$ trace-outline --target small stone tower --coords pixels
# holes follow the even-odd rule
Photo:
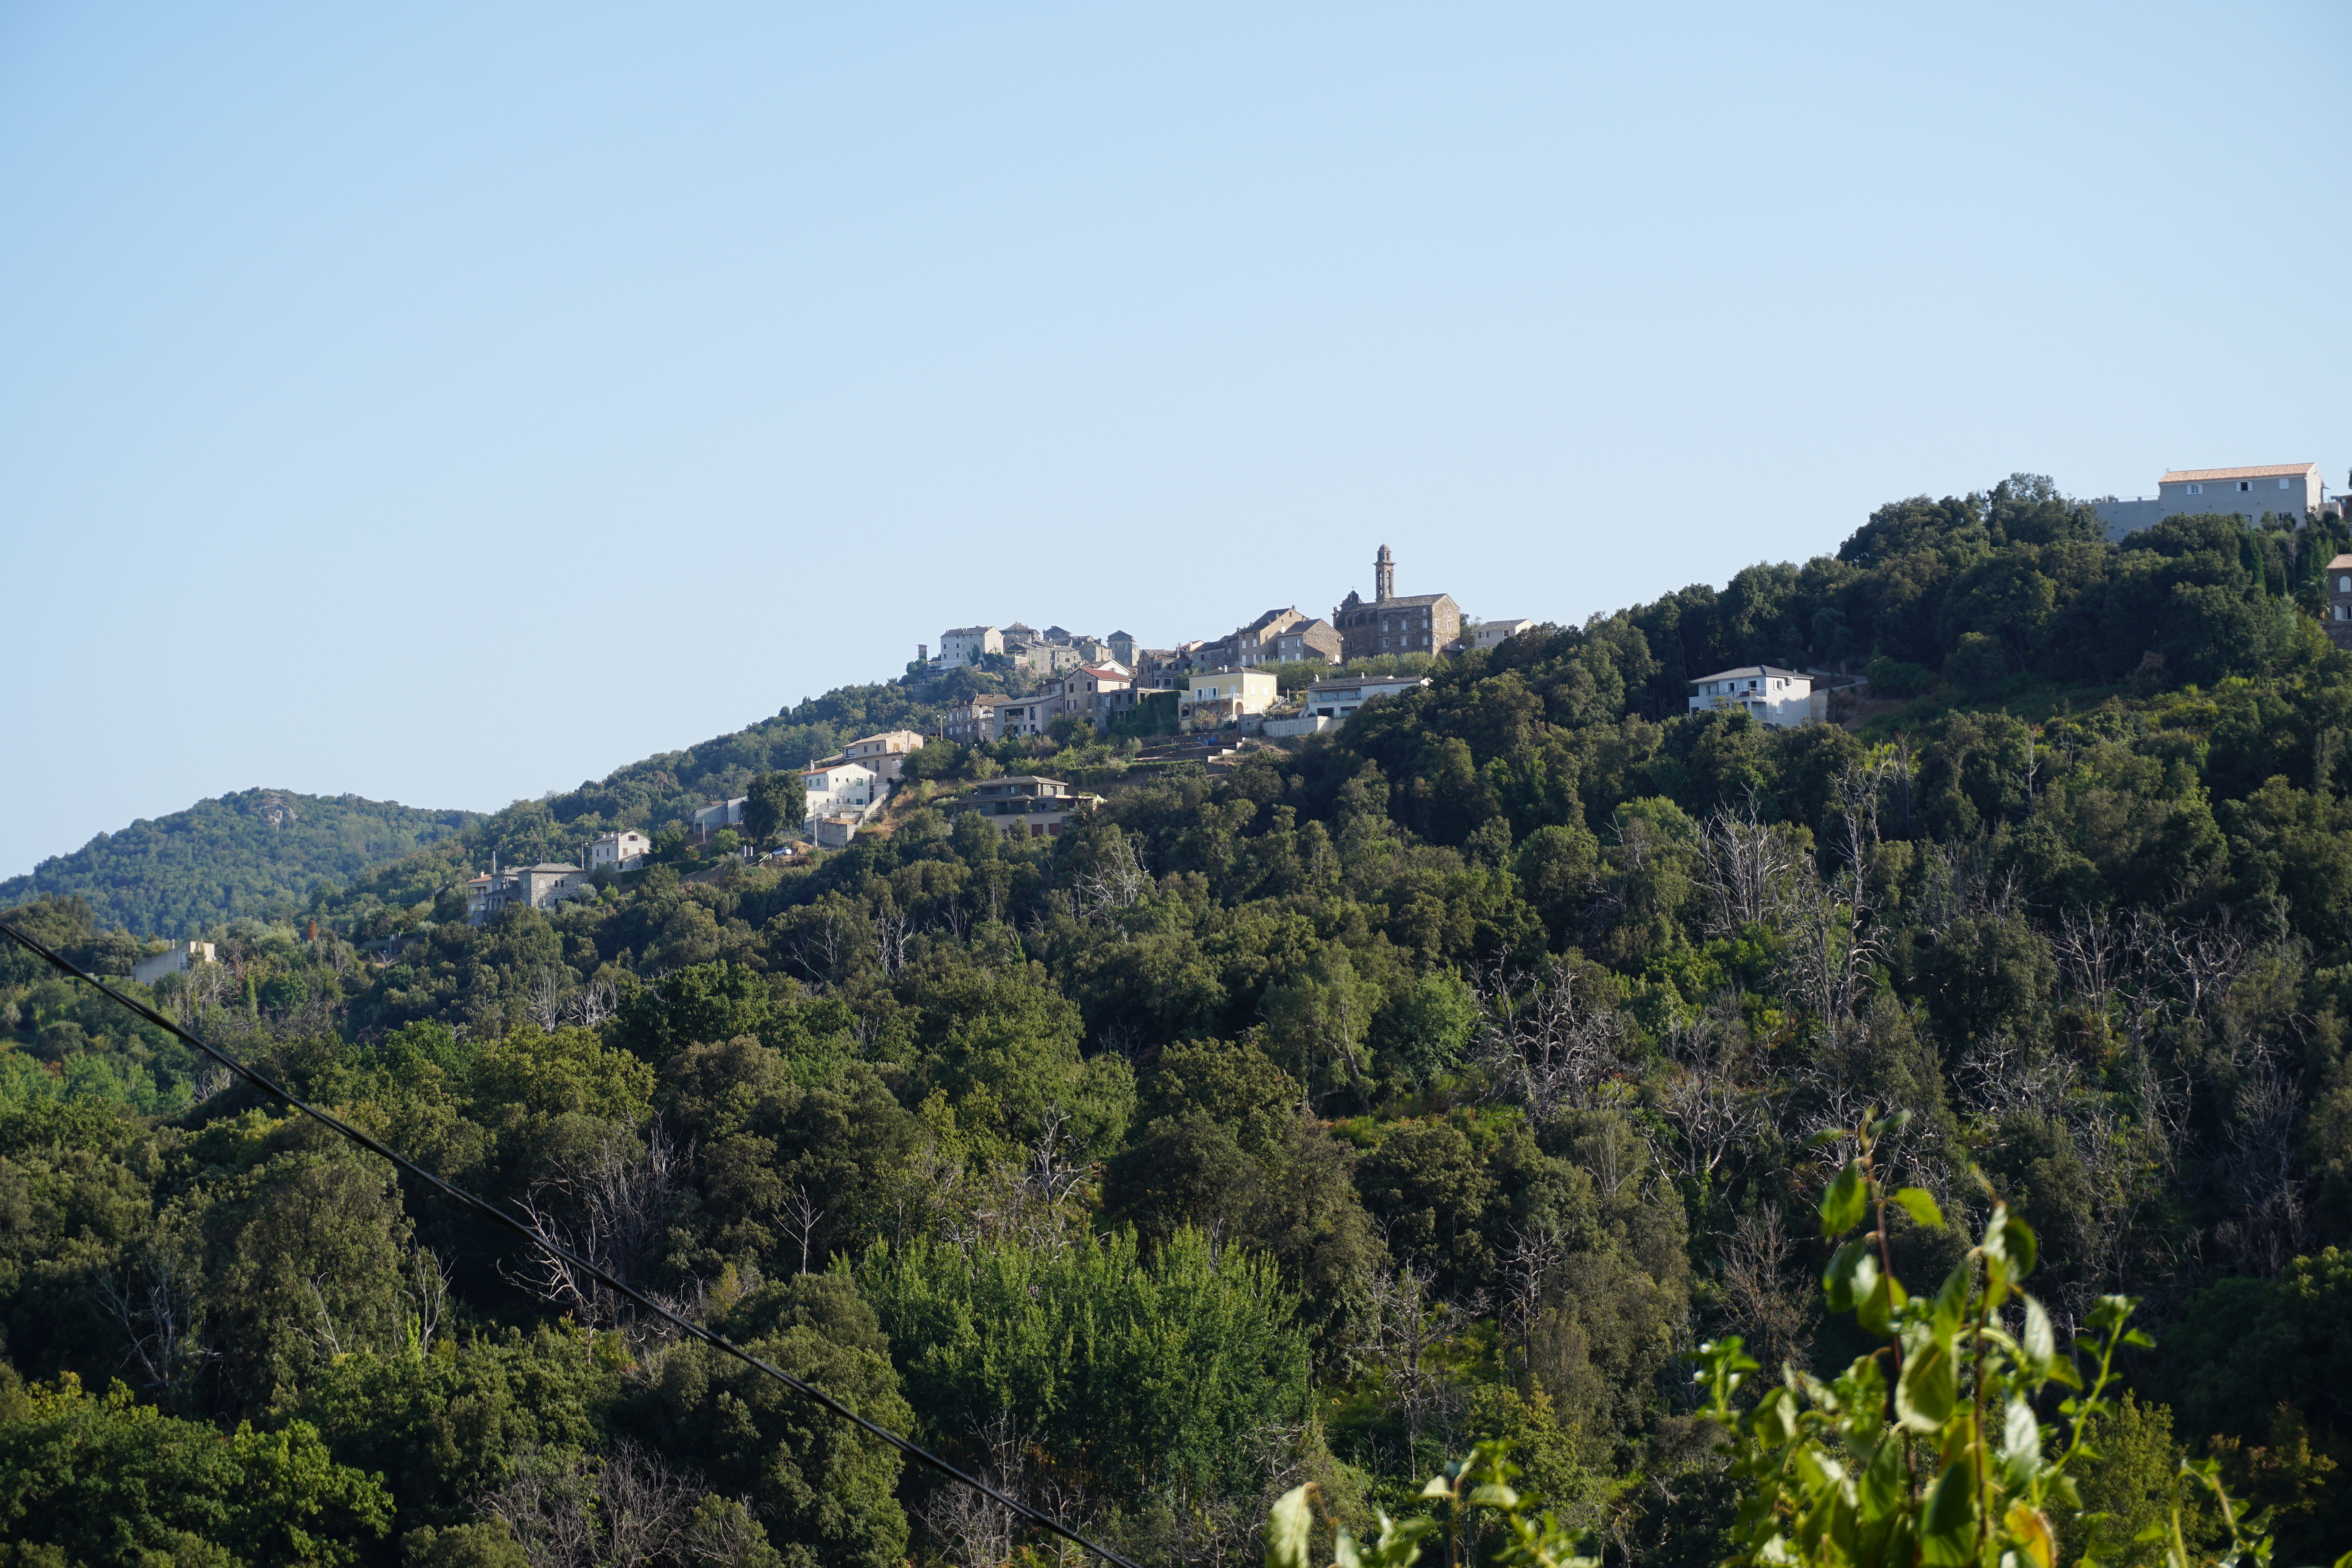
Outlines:
[[[1391,549],[1385,543],[1379,547],[1375,563],[1375,602],[1385,602],[1394,598],[1394,561]]]

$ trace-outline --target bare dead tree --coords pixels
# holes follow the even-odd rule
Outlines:
[[[656,1120],[642,1150],[624,1129],[613,1128],[586,1153],[563,1163],[554,1175],[535,1183],[517,1204],[535,1239],[562,1249],[641,1291],[641,1276],[664,1236],[667,1218],[691,1169],[693,1151],[677,1146]],[[530,1260],[506,1276],[541,1299],[566,1307],[587,1327],[604,1329],[634,1323],[631,1303],[544,1245]],[[667,1327],[655,1320],[654,1333]]]
[[[618,1006],[617,988],[611,980],[593,977],[583,985],[572,1000],[572,1020],[583,1029],[593,1030],[613,1016]]]
[[[746,1509],[740,1505],[717,1517],[698,1507],[707,1494],[691,1477],[672,1469],[657,1456],[625,1440],[603,1458],[560,1454],[530,1446],[518,1455],[504,1484],[480,1500],[482,1513],[505,1524],[532,1568],[681,1568],[706,1563],[748,1564],[773,1557]]]
[[[560,1026],[572,1009],[570,976],[551,966],[541,967],[532,982],[524,1003],[525,1015],[542,1030],[551,1032]]]
[[[950,1208],[941,1229],[944,1238],[959,1247],[1013,1241],[1033,1249],[1057,1249],[1067,1245],[1081,1219],[1070,1201],[1087,1174],[1066,1136],[1067,1113],[1057,1105],[1048,1110],[1042,1129],[1018,1166],[1001,1165],[984,1170],[962,1185],[960,1202]]]
[[[1512,1242],[1502,1259],[1503,1299],[1501,1304],[1501,1325],[1507,1333],[1517,1333],[1522,1375],[1531,1386],[1534,1375],[1533,1332],[1543,1307],[1545,1285],[1550,1274],[1566,1260],[1569,1249],[1565,1239],[1555,1228],[1540,1228],[1531,1231],[1514,1227]]]
[[[936,1488],[916,1515],[944,1562],[957,1568],[998,1568],[1013,1561],[1021,1532],[1012,1511],[972,1488],[942,1485]],[[1000,1411],[973,1428],[971,1437],[975,1468],[980,1477],[1008,1495],[1025,1497],[1031,1490],[1031,1448],[1010,1411]]]
[[[186,1268],[168,1250],[158,1246],[118,1270],[103,1269],[96,1272],[95,1293],[123,1334],[144,1383],[167,1404],[173,1404],[211,1354],[201,1338],[194,1282]]]
[[[1767,822],[1760,819],[1756,793],[1751,788],[1742,807],[1719,806],[1700,827],[1700,879],[1707,894],[1710,930],[1717,936],[1734,936],[1747,925],[1777,925],[1803,858],[1792,831],[1785,824]]]
[[[452,1275],[450,1268],[430,1249],[420,1244],[414,1247],[410,1260],[408,1289],[415,1308],[413,1319],[416,1349],[420,1354],[427,1350],[446,1313]]]
[[[887,897],[877,908],[871,919],[877,957],[886,974],[895,975],[905,964],[913,930],[910,916]]]
[[[1409,1267],[1379,1272],[1371,1281],[1354,1328],[1352,1350],[1379,1377],[1391,1406],[1403,1419],[1407,1431],[1406,1466],[1417,1469],[1423,1434],[1433,1427],[1449,1432],[1459,1411],[1461,1393],[1451,1377],[1428,1364],[1428,1352],[1450,1332],[1458,1311],[1453,1303],[1428,1296],[1428,1280]]]
[[[1735,1149],[1749,1142],[1770,1121],[1765,1094],[1745,1082],[1745,1030],[1738,1019],[1706,1015],[1693,1022],[1670,1027],[1664,1040],[1669,1068],[1659,1088],[1658,1109],[1680,1135],[1676,1157],[1684,1175],[1697,1183],[1709,1179]]]
[[[1789,1266],[1798,1254],[1797,1241],[1785,1229],[1780,1206],[1768,1203],[1757,1210],[1738,1216],[1724,1239],[1721,1285],[1726,1312],[1755,1356],[1769,1370],[1788,1363],[1802,1366],[1811,1296],[1810,1281],[1791,1281]]]
[[[1563,1104],[1588,1109],[1604,1084],[1624,1071],[1625,1021],[1614,1009],[1581,998],[1575,972],[1563,966],[1549,977],[1529,984],[1521,977],[1498,972],[1487,977],[1478,988],[1489,1017],[1475,1052],[1496,1094],[1521,1102],[1538,1118]]]
[[[1151,892],[1154,883],[1132,839],[1113,832],[1099,841],[1090,865],[1074,879],[1070,888],[1075,915],[1083,921],[1107,920],[1135,905]]]
[[[2299,1080],[2265,1057],[2240,1082],[2235,1097],[2233,1123],[2219,1162],[2221,1176],[2232,1205],[2232,1217],[2216,1228],[2217,1239],[2229,1248],[2240,1268],[2273,1276],[2308,1247],[2310,1225],[2306,1185],[2298,1167],[2296,1125],[2301,1105]]]
[[[785,1206],[782,1223],[787,1234],[797,1239],[801,1256],[799,1273],[808,1273],[813,1242],[825,1210],[814,1205],[804,1185],[797,1185],[794,1200]]]

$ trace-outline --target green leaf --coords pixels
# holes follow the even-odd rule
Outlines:
[[[1964,1458],[1947,1466],[1928,1492],[1921,1512],[1922,1560],[1930,1564],[1955,1565],[1969,1563],[1972,1558],[1978,1514],[1975,1481],[1972,1466]]]
[[[1311,1559],[1311,1538],[1314,1521],[1309,1498],[1315,1488],[1312,1482],[1291,1490],[1275,1502],[1267,1522],[1266,1568],[1314,1568]]]
[[[2050,1365],[2056,1358],[2054,1326],[2047,1311],[2035,1298],[2024,1296],[2025,1318],[2021,1348],[2025,1357],[2036,1376],[2048,1377]]]
[[[1927,1228],[1941,1228],[1945,1223],[1939,1206],[1925,1189],[1915,1186],[1900,1188],[1893,1196],[1895,1200],[1916,1223]]]
[[[1835,1252],[1824,1273],[1822,1283],[1826,1307],[1834,1314],[1854,1312],[1860,1301],[1877,1281],[1879,1273],[1878,1260],[1866,1240],[1858,1239],[1846,1243]]]
[[[1873,1270],[1875,1276],[1867,1292],[1856,1305],[1856,1321],[1866,1330],[1875,1334],[1887,1335],[1895,1332],[1896,1312],[1907,1301],[1907,1294],[1893,1277]]]
[[[2029,1406],[2021,1398],[2013,1396],[2008,1403],[2003,1425],[2002,1452],[2029,1471],[2040,1469],[2042,1455],[2040,1426]]]
[[[2012,1264],[2015,1275],[2021,1278],[2032,1270],[2038,1255],[2038,1244],[2033,1229],[2021,1218],[2011,1216],[2006,1218],[2003,1227],[2005,1252]]]
[[[1820,1204],[1823,1239],[1831,1239],[1853,1228],[1862,1221],[1866,1210],[1867,1188],[1859,1159],[1849,1162],[1825,1191]]]
[[[1908,1110],[1903,1110],[1874,1122],[1869,1128],[1870,1135],[1874,1138],[1884,1136],[1887,1133],[1900,1128],[1908,1124],[1912,1114]]]
[[[1859,1491],[1865,1517],[1879,1520],[1895,1512],[1907,1495],[1903,1461],[1905,1440],[1899,1434],[1890,1432],[1882,1438],[1864,1469]]]
[[[1951,1353],[1945,1343],[1928,1339],[1907,1350],[1896,1387],[1895,1405],[1898,1423],[1906,1430],[1927,1436],[1937,1433],[1952,1412],[1957,1397],[1957,1371]]]

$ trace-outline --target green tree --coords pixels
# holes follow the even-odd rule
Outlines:
[[[806,815],[804,781],[797,771],[781,770],[760,773],[747,785],[743,810],[743,825],[756,846],[764,846],[791,832],[796,832]]]

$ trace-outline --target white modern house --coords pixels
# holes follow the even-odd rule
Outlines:
[[[1305,690],[1305,715],[1336,721],[1347,719],[1366,704],[1379,697],[1394,697],[1428,686],[1427,677],[1402,675],[1332,679],[1313,683]]]
[[[1534,628],[1537,622],[1524,618],[1504,618],[1482,622],[1476,632],[1474,646],[1480,650],[1491,650],[1511,637]]]
[[[2158,496],[2125,501],[2110,497],[2092,502],[2112,543],[2167,517],[2186,515],[2242,515],[2251,522],[2271,513],[2300,518],[2315,517],[2330,506],[2317,464],[2305,463],[2242,467],[2168,471],[2158,479]]]
[[[854,812],[862,816],[879,796],[881,777],[876,768],[861,761],[838,758],[811,765],[801,773],[806,795],[805,820],[810,824],[837,813]]]
[[[617,872],[639,869],[647,862],[651,849],[650,840],[644,834],[631,829],[604,835],[591,841],[588,848],[588,868],[592,873],[597,871]]]
[[[1778,667],[1761,664],[1724,670],[1693,680],[1696,694],[1689,700],[1689,711],[1694,714],[1717,709],[1736,709],[1747,712],[1759,722],[1770,727],[1793,727],[1826,714],[1815,703],[1811,676]]]

